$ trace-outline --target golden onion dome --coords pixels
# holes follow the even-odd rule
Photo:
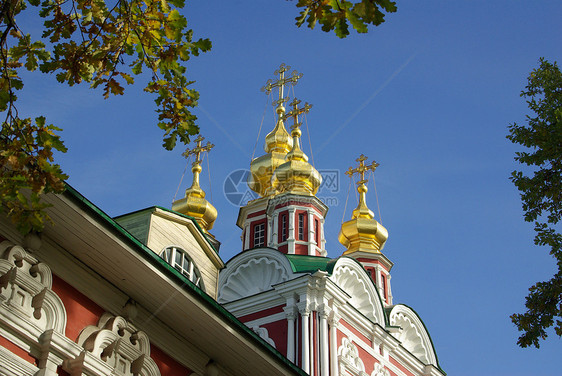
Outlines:
[[[254,159],[250,165],[250,169],[251,173],[248,180],[248,186],[262,197],[274,194],[275,190],[273,189],[271,181],[273,173],[278,166],[285,162],[285,158],[287,154],[291,149],[293,145],[293,141],[286,129],[283,121],[285,110],[284,106],[279,105],[276,110],[278,115],[278,120],[274,129],[266,136],[264,148],[267,154]]]
[[[273,188],[282,193],[290,193],[308,195],[315,195],[322,181],[321,175],[312,165],[308,163],[308,158],[304,152],[300,149],[300,139],[301,133],[298,123],[293,128],[291,134],[293,138],[293,145],[292,149],[286,156],[286,162],[280,165],[274,172],[272,180]]]
[[[365,184],[367,180],[361,180],[357,189],[360,195],[358,207],[353,212],[352,219],[343,223],[338,238],[339,242],[347,248],[343,255],[348,254],[358,251],[372,253],[381,253],[385,243],[388,238],[388,230],[375,220],[373,212],[366,206],[366,193],[368,189]]]
[[[284,106],[278,106],[276,110],[278,116],[278,120],[275,127],[265,138],[265,144],[264,148],[266,153],[277,152],[287,154],[291,150],[293,145],[293,141],[286,129],[283,121],[285,110]]]
[[[190,151],[188,150],[187,155],[192,154],[196,154],[195,162],[192,163],[193,181],[191,187],[186,190],[184,198],[174,201],[172,205],[172,210],[185,215],[192,217],[198,222],[202,229],[206,232],[212,228],[217,217],[217,210],[212,204],[205,199],[206,194],[201,188],[199,182],[199,176],[202,170],[201,166],[200,153],[211,149],[213,145],[209,143],[204,147],[201,146],[202,136],[197,139],[197,146]]]

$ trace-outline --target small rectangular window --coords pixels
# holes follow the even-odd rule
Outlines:
[[[261,224],[256,224],[254,227],[254,247],[260,247],[265,245],[265,223],[259,223]]]
[[[319,227],[319,223],[318,219],[314,219],[314,223],[315,239],[317,246],[320,246],[320,240]]]
[[[387,288],[386,277],[382,272],[381,275],[382,286],[384,301],[387,302],[388,302]]]
[[[298,216],[298,240],[304,240],[304,220],[305,218],[304,213],[299,213]]]
[[[288,225],[287,220],[287,214],[283,214],[282,216],[281,229],[281,242],[283,242],[287,240],[287,229]]]

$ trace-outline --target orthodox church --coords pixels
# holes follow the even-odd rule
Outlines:
[[[440,367],[429,333],[416,312],[406,305],[393,303],[390,272],[393,264],[382,252],[389,234],[367,206],[367,174],[379,165],[361,155],[345,174],[358,176],[359,203],[349,220],[343,223],[338,238],[343,247],[340,258],[327,258],[324,228],[328,208],[316,195],[323,179],[301,148],[299,117],[312,107],[293,98],[286,110],[285,88],[296,84],[301,75],[281,64],[275,81],[269,80],[263,91],[279,90],[279,99],[275,102],[277,117],[273,130],[265,137],[265,154],[251,161],[249,187],[260,196],[240,208],[237,223],[241,230],[242,251],[226,263],[219,256],[220,241],[211,233],[218,212],[205,196],[199,182],[202,155],[214,146],[198,136],[195,147],[185,153],[193,158],[193,181],[182,199],[173,202],[171,209],[154,206],[112,219],[69,185],[62,195],[47,194],[48,212],[55,225],[46,227],[43,233],[22,236],[8,219],[0,216],[0,375],[78,375],[169,376],[190,375],[439,376],[446,375]],[[285,122],[292,122],[289,135]]]

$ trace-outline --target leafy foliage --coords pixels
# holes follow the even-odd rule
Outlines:
[[[193,40],[193,31],[187,28],[187,20],[179,11],[184,5],[184,0],[3,0],[0,6],[0,111],[5,114],[0,135],[0,210],[8,213],[22,232],[41,231],[48,217],[44,209],[48,206],[42,199],[42,195],[50,192],[59,193],[63,191],[66,176],[54,161],[54,152],[67,152],[58,133],[61,129],[47,124],[44,116],[33,119],[19,115],[17,108],[17,94],[24,86],[22,71],[39,71],[54,75],[59,82],[71,86],[87,82],[92,88],[101,88],[105,99],[112,95],[124,95],[126,85],[134,84],[136,77],[146,72],[151,78],[144,90],[155,95],[158,117],[158,127],[163,130],[163,146],[170,151],[179,142],[188,144],[191,136],[198,133],[195,116],[190,109],[196,106],[199,93],[190,87],[194,82],[187,79],[184,62],[212,48],[209,39]],[[311,29],[318,21],[326,32],[334,31],[341,39],[349,34],[348,22],[360,33],[366,33],[369,25],[378,25],[385,21],[383,11],[396,12],[395,2],[388,0],[339,1],[335,0],[298,0],[297,7],[303,9],[296,21],[299,26],[306,22]],[[43,20],[43,33],[38,41],[21,30],[17,22],[24,12],[37,12]]]
[[[164,131],[163,146],[169,150],[173,149],[178,139],[185,144],[189,143],[190,136],[198,133],[196,118],[189,110],[197,104],[199,93],[189,87],[194,83],[185,77],[186,69],[181,63],[210,49],[212,43],[207,39],[193,40],[193,31],[187,29],[187,19],[177,11],[184,6],[184,0],[116,0],[112,3],[108,0],[4,0],[0,6],[0,57],[1,61],[0,84],[0,109],[5,115],[0,136],[0,210],[8,213],[23,232],[42,231],[47,215],[44,210],[48,205],[40,200],[43,193],[63,191],[65,176],[58,165],[53,162],[53,153],[66,151],[55,126],[47,125],[44,116],[34,120],[20,116],[17,110],[17,93],[24,85],[21,74],[23,70],[55,74],[58,81],[71,86],[86,82],[93,88],[102,87],[104,97],[123,94],[125,85],[133,84],[136,77],[146,71],[152,78],[144,90],[155,95],[160,128]],[[42,40],[34,40],[18,26],[16,19],[26,10],[35,10],[44,21]]]
[[[527,125],[510,124],[508,139],[525,147],[527,151],[517,152],[515,159],[532,170],[532,174],[527,174],[522,171],[514,171],[510,178],[521,193],[525,221],[534,222],[535,236],[534,241],[536,245],[550,247],[550,253],[556,260],[558,270],[549,281],[539,282],[530,288],[530,292],[526,299],[526,312],[522,314],[514,314],[510,317],[519,330],[525,332],[518,338],[518,344],[523,347],[531,346],[540,347],[539,340],[547,337],[546,330],[554,325],[555,333],[562,337],[562,236],[558,225],[562,217],[562,74],[556,62],[552,64],[541,58],[539,68],[532,71],[528,78],[528,83],[521,96],[527,99],[528,107],[534,114],[527,117]]]
[[[339,38],[345,38],[349,33],[349,22],[358,33],[367,33],[369,25],[377,26],[383,23],[385,15],[383,11],[390,13],[396,12],[396,2],[389,0],[366,0],[356,1],[334,0],[298,0],[297,7],[303,8],[296,20],[296,25],[300,27],[306,21],[309,28],[314,29],[316,23],[320,23],[323,31],[327,32],[334,31]]]

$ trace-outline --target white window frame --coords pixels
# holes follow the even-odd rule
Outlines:
[[[282,214],[281,233],[281,242],[285,242],[287,239],[287,229],[288,225],[287,220],[288,215],[285,213],[283,214]]]
[[[254,239],[254,244],[253,242],[254,247],[261,247],[265,246],[265,223],[262,222],[254,225],[254,235],[253,233]]]
[[[298,240],[304,241],[303,240],[305,239],[304,234],[304,233],[305,213],[298,213]]]
[[[167,263],[187,278],[196,286],[205,291],[200,271],[199,270],[192,259],[187,253],[186,251],[176,246],[168,246],[161,251],[160,257],[164,259]]]

